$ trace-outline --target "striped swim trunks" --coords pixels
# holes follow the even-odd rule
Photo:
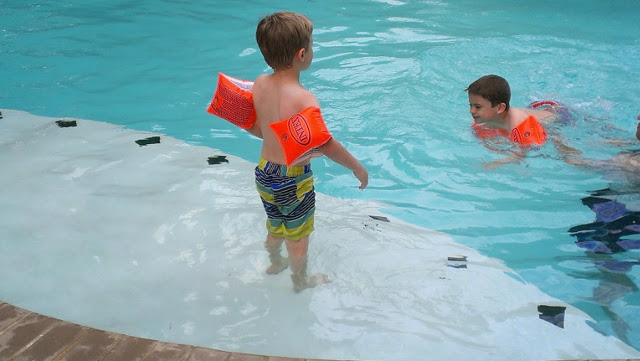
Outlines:
[[[269,233],[274,236],[295,241],[310,234],[314,229],[315,193],[313,183],[313,175],[310,165],[288,167],[284,165],[272,163],[261,157],[260,161],[255,170],[255,176],[256,186],[267,215],[266,227]]]

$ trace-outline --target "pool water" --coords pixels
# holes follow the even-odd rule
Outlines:
[[[317,191],[339,198],[385,201],[387,213],[422,227],[448,233],[454,240],[503,261],[527,282],[589,314],[595,320],[592,327],[602,333],[613,335],[640,350],[640,267],[634,267],[640,253],[633,249],[606,254],[596,253],[576,244],[578,237],[568,230],[595,221],[598,215],[582,202],[597,190],[612,189],[606,197],[624,204],[631,212],[640,210],[640,196],[627,181],[563,163],[551,143],[531,152],[525,161],[487,171],[481,163],[501,157],[484,148],[470,132],[466,86],[480,76],[494,72],[511,82],[512,105],[523,107],[535,100],[554,99],[570,106],[576,122],[560,128],[568,142],[590,157],[604,159],[624,149],[605,143],[603,139],[633,140],[640,99],[640,25],[637,20],[640,3],[633,1],[500,2],[452,1],[307,1],[294,4],[276,1],[202,3],[109,0],[98,3],[77,2],[26,4],[21,1],[0,1],[0,106],[40,115],[91,119],[169,135],[196,145],[211,146],[250,161],[256,162],[260,141],[204,111],[215,89],[218,71],[249,80],[268,70],[254,42],[255,25],[261,15],[285,8],[307,14],[314,23],[314,65],[301,76],[305,86],[317,95],[330,131],[370,170],[370,187],[360,192],[351,173],[324,158],[313,161]],[[628,270],[597,267],[610,260],[628,262]]]

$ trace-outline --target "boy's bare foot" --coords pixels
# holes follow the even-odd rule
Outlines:
[[[266,273],[269,274],[277,274],[284,270],[289,266],[289,262],[287,258],[282,257],[280,261],[273,263],[267,268]]]
[[[321,273],[317,273],[309,277],[305,277],[298,275],[291,275],[293,283],[294,291],[299,292],[305,289],[314,287],[322,284],[326,284],[331,282],[327,275]]]

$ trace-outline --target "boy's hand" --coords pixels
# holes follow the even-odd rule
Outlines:
[[[509,156],[505,158],[488,162],[483,162],[483,167],[488,170],[493,170],[502,165],[512,163],[519,162],[524,156],[524,154],[518,153],[514,153]]]
[[[358,189],[364,189],[368,184],[368,174],[367,170],[363,167],[360,167],[360,168],[354,171],[353,172],[354,176],[361,182],[361,184]]]
[[[483,162],[482,165],[484,169],[489,170],[494,170],[498,168],[499,166],[503,164],[504,163],[498,160],[497,160],[495,161],[487,162]]]

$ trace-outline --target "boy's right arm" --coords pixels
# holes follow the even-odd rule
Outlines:
[[[364,189],[368,184],[368,173],[366,169],[350,152],[338,141],[332,138],[319,148],[328,158],[352,171],[354,175],[361,183],[359,189]]]

